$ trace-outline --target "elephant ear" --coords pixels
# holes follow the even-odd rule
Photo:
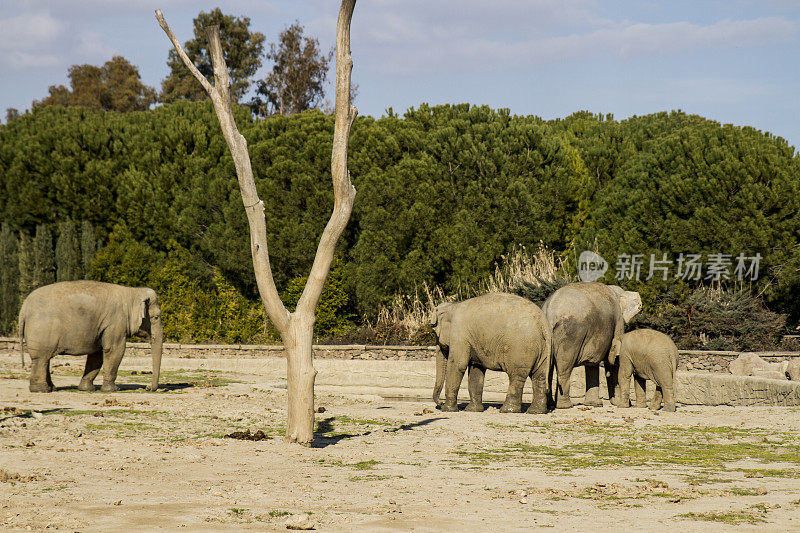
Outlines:
[[[146,295],[137,295],[134,298],[129,311],[129,334],[133,335],[137,333],[141,327],[145,317],[148,300]]]
[[[438,305],[435,309],[431,319],[431,325],[433,326],[440,344],[445,346],[449,346],[451,318],[451,308],[454,304],[450,302],[446,302]]]
[[[626,291],[618,286],[609,286],[609,287],[617,297],[624,322],[627,323],[637,314],[642,310],[642,302],[639,293],[634,291]]]

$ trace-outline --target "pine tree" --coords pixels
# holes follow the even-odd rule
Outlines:
[[[27,233],[21,232],[19,240],[18,253],[19,278],[18,292],[19,296],[18,301],[23,302],[26,297],[34,289],[34,268],[33,245],[31,238]]]
[[[82,260],[82,270],[84,279],[88,279],[92,260],[93,259],[97,249],[97,244],[95,240],[94,230],[92,224],[87,220],[82,221],[81,234],[81,244],[80,244]]]
[[[55,260],[53,246],[52,233],[48,227],[40,224],[37,228],[34,240],[34,271],[33,284],[35,289],[55,282]]]
[[[66,221],[59,224],[59,235],[56,244],[55,253],[57,269],[57,281],[69,281],[76,280],[81,278],[81,272],[78,247],[78,243],[75,225],[71,218]]]
[[[16,236],[7,224],[3,224],[0,233],[0,334],[5,334],[13,332],[16,320],[19,301],[19,293],[18,289],[19,283],[18,245]]]

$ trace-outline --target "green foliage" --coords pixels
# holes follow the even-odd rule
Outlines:
[[[55,282],[55,273],[56,269],[53,245],[52,233],[48,227],[44,225],[40,225],[36,227],[36,232],[33,244],[33,287],[38,288]]]
[[[75,225],[72,220],[68,220],[59,224],[59,234],[56,242],[55,255],[57,271],[57,281],[68,281],[82,279],[82,273],[79,256],[79,245]]]
[[[162,267],[155,273],[151,287],[159,294],[166,337],[184,342],[197,341],[218,341],[232,343],[251,342],[263,337],[265,314],[262,303],[246,300],[217,269],[214,270],[211,280],[206,280],[205,266],[197,264],[197,260],[185,249],[173,244]]]
[[[563,252],[565,260],[583,249],[595,249],[613,264],[619,253],[725,253],[763,256],[760,279],[752,287],[774,311],[789,314],[793,325],[800,317],[800,181],[800,157],[782,139],[676,112],[636,117],[623,121],[583,112],[553,122],[465,104],[411,108],[404,117],[358,118],[352,128],[348,165],[357,193],[352,217],[338,246],[340,288],[347,300],[333,305],[340,318],[355,311],[371,320],[397,293],[410,293],[422,285],[440,286],[449,293],[480,286],[514,247],[539,245]],[[183,274],[201,293],[223,298],[249,318],[251,307],[260,311],[249,244],[249,230],[233,165],[210,103],[184,101],[137,113],[118,113],[52,106],[35,109],[0,127],[0,220],[20,235],[20,294],[29,292],[34,271],[30,236],[40,224],[53,230],[61,220],[81,221],[81,261],[92,278],[136,285],[153,284],[169,258],[178,262],[171,275]],[[255,121],[246,107],[234,107],[236,122],[248,142],[258,192],[265,205],[270,258],[276,285],[288,301],[300,294],[333,204],[330,161],[334,117],[315,110]],[[264,319],[247,318],[238,326],[229,326],[233,314],[205,318],[188,299],[176,313],[204,323],[197,329],[174,329],[183,338],[246,338],[246,331],[263,332]],[[666,290],[680,291],[684,302],[696,285],[653,280],[625,286],[641,291],[647,312],[655,309]],[[91,243],[101,239],[110,243],[91,261]],[[337,323],[318,316],[318,326],[338,330]]]
[[[315,311],[315,322],[314,333],[317,338],[344,335],[355,326],[353,321],[354,317],[348,310],[349,298],[344,288],[343,267],[341,261],[335,261],[331,268],[318,304]],[[290,312],[294,312],[307,281],[307,276],[291,279],[281,295],[281,300]]]
[[[246,92],[249,86],[249,78],[253,76],[261,65],[261,57],[265,36],[257,32],[249,32],[250,19],[246,17],[236,17],[224,14],[218,7],[208,12],[201,12],[194,20],[194,37],[183,45],[184,50],[193,63],[207,79],[213,79],[213,70],[207,47],[207,40],[204,33],[206,27],[217,25],[220,29],[220,39],[225,60],[231,79],[231,96],[235,102]],[[202,87],[188,70],[174,48],[170,48],[167,65],[170,69],[170,73],[162,84],[162,91],[159,98],[163,103],[171,103],[180,100],[205,100],[207,95]]]
[[[94,233],[94,229],[92,225],[88,220],[83,220],[81,227],[80,243],[82,271],[87,278],[91,268],[91,263],[96,252],[97,246]]]
[[[0,229],[0,334],[15,333],[17,314],[19,307],[19,277],[18,240],[16,235],[11,230],[8,224],[3,223]]]
[[[86,64],[82,65],[74,65],[69,68],[70,89],[62,85],[49,87],[49,96],[42,100],[33,102],[34,107],[57,105],[83,107],[95,110],[117,111],[124,112],[147,110],[155,100],[155,90],[143,84],[137,67],[131,64],[123,56],[115,56],[101,67]]]
[[[97,253],[91,264],[91,277],[96,280],[132,286],[149,286],[159,294],[165,338],[185,342],[204,342],[208,341],[237,342],[253,341],[263,337],[265,314],[260,302],[247,299],[227,280],[219,269],[211,269],[194,255],[174,241],[170,242],[166,253],[161,253],[133,238],[127,228],[121,226],[116,229],[107,245]]]
[[[30,236],[23,232],[19,235],[18,258],[19,272],[18,301],[20,305],[34,288],[34,259],[33,244]]]
[[[151,286],[152,277],[162,268],[164,256],[148,245],[134,239],[125,226],[119,226],[111,235],[108,244],[96,254],[92,261],[88,277],[93,280],[120,284],[128,286]]]

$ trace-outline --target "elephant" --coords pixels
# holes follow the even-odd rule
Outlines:
[[[103,373],[102,391],[110,393],[119,389],[115,382],[119,366],[125,351],[127,337],[134,335],[148,336],[151,344],[152,362],[152,380],[147,389],[153,391],[158,388],[163,342],[163,330],[159,301],[155,290],[145,287],[131,287],[95,281],[64,281],[37,288],[24,300],[19,316],[18,332],[23,360],[26,346],[32,362],[29,386],[30,392],[52,392],[54,388],[50,373],[50,359],[57,354],[87,355],[85,369],[78,390],[95,391],[93,382],[102,367]]]
[[[650,329],[638,329],[625,334],[613,341],[609,359],[613,365],[619,359],[619,398],[616,405],[623,408],[630,407],[630,381],[632,374],[635,378],[636,407],[646,407],[645,391],[646,379],[656,382],[656,390],[650,405],[651,410],[661,409],[663,391],[664,411],[674,412],[676,402],[674,384],[674,379],[678,364],[678,349],[670,337],[663,333]]]
[[[586,386],[585,405],[602,406],[599,394],[599,364],[607,359],[613,339],[620,337],[624,332],[624,324],[631,320],[642,308],[641,298],[637,292],[626,291],[617,286],[606,285],[598,282],[577,282],[563,286],[550,295],[542,305],[542,309],[552,329],[552,355],[557,377],[555,400],[556,408],[568,408],[572,406],[569,392],[572,371],[575,366],[585,366]],[[610,397],[616,387],[616,371],[606,373]],[[552,376],[548,376],[548,385],[552,385]]]
[[[490,293],[456,303],[443,303],[437,306],[430,320],[435,332],[440,349],[437,355],[436,378],[432,399],[445,412],[457,411],[457,396],[464,373],[469,368],[469,385],[470,403],[465,410],[479,412],[483,411],[482,394],[486,370],[501,370],[509,375],[509,388],[500,412],[521,412],[523,387],[529,375],[533,383],[533,400],[526,412],[538,414],[548,411],[546,381],[551,350],[551,331],[541,310],[535,303],[519,296],[503,293]],[[445,401],[441,405],[438,398],[445,384]]]

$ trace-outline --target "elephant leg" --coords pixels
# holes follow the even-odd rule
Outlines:
[[[517,413],[522,412],[522,395],[524,384],[527,378],[527,373],[521,374],[517,372],[509,374],[509,386],[504,404],[500,407],[500,412],[505,413],[513,412]]]
[[[653,397],[649,405],[649,409],[656,411],[661,408],[662,400],[662,389],[658,384],[656,386]]]
[[[635,386],[636,406],[638,408],[643,408],[647,407],[646,398],[646,379],[637,375],[634,375]]]
[[[474,364],[469,365],[468,383],[468,387],[470,398],[470,402],[465,409],[466,411],[477,412],[483,412],[484,410],[482,399],[482,395],[484,386],[485,372],[485,368],[479,366]]]
[[[619,393],[618,398],[615,404],[617,407],[626,408],[630,408],[630,392],[631,380],[633,369],[631,364],[626,360],[624,360],[619,362],[618,371],[618,383]]]
[[[531,375],[533,394],[532,401],[527,411],[528,414],[544,414],[548,412],[548,406],[549,394],[547,384],[547,370],[542,371]]]
[[[453,412],[458,411],[458,406],[457,402],[460,385],[468,365],[469,355],[469,348],[466,346],[455,346],[451,345],[445,373],[445,400],[441,407],[442,412]]]
[[[100,391],[107,392],[114,392],[120,389],[115,383],[119,366],[125,350],[124,339],[121,346],[113,346],[112,348],[103,350],[103,362],[102,366],[103,376],[103,384]]]
[[[97,389],[93,383],[94,380],[101,369],[103,364],[103,351],[98,351],[87,355],[87,359],[83,376],[77,388],[82,391],[93,391]]]
[[[50,360],[54,354],[50,353],[43,353],[29,348],[29,352],[31,357],[31,371],[29,379],[29,390],[32,392],[52,392],[54,388],[50,374]]]
[[[663,388],[662,386],[663,394],[664,410],[668,412],[675,412],[676,408],[676,400],[674,391],[674,387],[671,383],[668,387],[666,384]]]
[[[611,404],[616,406],[619,402],[620,386],[619,388],[618,377],[619,369],[618,365],[612,365],[607,362],[604,365],[606,377],[606,381],[609,398]]]
[[[568,369],[564,369],[564,371],[558,371],[557,378],[558,383],[557,388],[556,408],[558,409],[569,408],[573,406],[570,396],[570,391],[572,367]]]
[[[584,401],[584,405],[599,407],[604,406],[599,396],[599,365],[585,365],[585,377],[586,389]]]

